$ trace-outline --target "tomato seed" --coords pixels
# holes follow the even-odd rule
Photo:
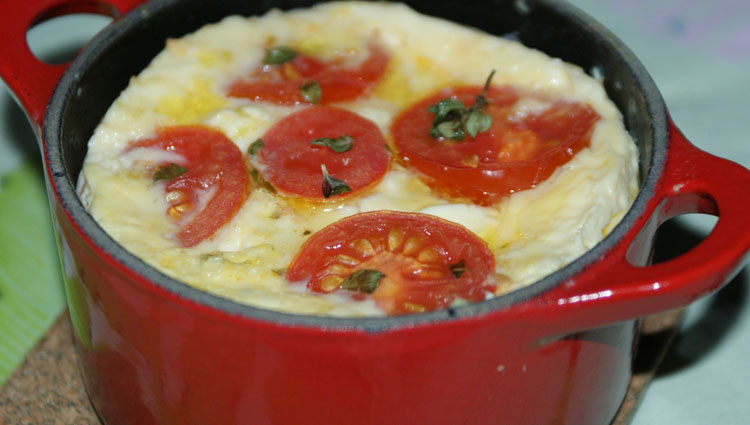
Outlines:
[[[399,249],[403,243],[404,235],[402,231],[397,228],[393,228],[389,231],[388,238],[388,245],[389,251],[393,252]]]
[[[303,76],[288,62],[287,62],[282,65],[282,71],[286,79],[293,80],[301,78]]]
[[[433,263],[439,260],[440,257],[436,251],[430,248],[428,248],[421,251],[417,256],[417,260],[423,263]]]
[[[343,275],[347,275],[351,273],[351,269],[350,268],[340,264],[334,263],[327,267],[325,270],[331,273],[329,274],[342,276]]]
[[[446,277],[445,271],[428,268],[422,268],[414,271],[413,275],[417,278],[421,280],[435,280],[442,279]]]
[[[342,264],[349,266],[355,266],[359,264],[360,262],[361,261],[353,257],[344,254],[340,254],[336,257],[336,261]]]
[[[354,243],[354,248],[358,251],[362,258],[367,258],[371,257],[376,254],[375,250],[372,245],[368,240],[359,238]]]
[[[474,168],[478,167],[479,159],[478,155],[472,155],[462,159],[461,162],[463,165]]]
[[[165,198],[168,203],[172,205],[183,203],[188,200],[188,194],[183,190],[173,190],[165,194]]]
[[[169,216],[175,219],[180,218],[184,213],[188,211],[192,208],[192,204],[188,202],[170,207],[167,212]]]
[[[404,245],[403,252],[406,255],[412,255],[417,253],[422,246],[422,242],[418,237],[413,236],[406,240]]]
[[[323,292],[330,292],[338,289],[341,283],[344,279],[339,276],[335,276],[331,275],[323,279],[319,284],[320,288]]]
[[[405,302],[404,301],[403,306],[406,311],[417,313],[423,312],[427,309],[425,307],[419,304],[409,302]]]

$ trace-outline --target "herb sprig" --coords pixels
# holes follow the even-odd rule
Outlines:
[[[170,165],[165,165],[158,168],[154,174],[152,178],[154,183],[161,180],[167,180],[169,181],[187,172],[187,168],[178,165],[173,163],[168,164]]]
[[[266,55],[263,60],[263,63],[267,65],[279,65],[292,60],[297,56],[297,52],[289,47],[283,46],[278,46],[267,50]]]
[[[259,150],[263,147],[264,147],[264,141],[260,138],[259,138],[253,142],[248,148],[248,154],[251,156],[255,156]]]
[[[353,146],[355,139],[345,134],[335,139],[325,137],[317,138],[311,141],[310,145],[322,146],[326,146],[336,153],[342,153],[350,150]]]
[[[430,136],[437,139],[444,138],[459,141],[463,140],[467,133],[473,139],[476,135],[489,129],[492,123],[492,117],[483,111],[489,103],[487,95],[495,70],[492,70],[485,83],[482,93],[475,97],[475,103],[468,108],[460,101],[454,98],[446,98],[429,107],[428,111],[434,114],[433,122],[429,132]]]
[[[250,171],[250,175],[253,180],[258,187],[267,191],[271,193],[276,193],[277,191],[273,185],[263,178],[262,174],[256,169],[252,168]]]
[[[344,181],[334,177],[329,174],[326,168],[325,164],[321,164],[321,169],[323,174],[322,193],[326,199],[332,196],[353,191]]]
[[[362,269],[356,271],[345,278],[340,286],[344,289],[354,291],[358,291],[370,294],[374,292],[378,287],[380,282],[386,275],[379,271],[368,269]]]
[[[300,94],[304,100],[310,103],[315,104],[320,103],[322,94],[322,90],[320,85],[317,81],[313,80],[309,82],[304,84],[299,87]]]

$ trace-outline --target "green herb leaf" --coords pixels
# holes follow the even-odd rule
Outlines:
[[[432,138],[445,138],[458,141],[464,140],[465,134],[461,118],[456,120],[451,120],[442,122],[430,129],[430,134]]]
[[[490,87],[491,81],[494,76],[497,70],[493,69],[488,76],[488,77],[485,82],[483,89],[482,97],[484,97],[486,101],[486,96],[486,95]]]
[[[259,138],[250,145],[248,149],[248,154],[251,156],[255,156],[260,149],[264,146],[264,144],[263,140]]]
[[[464,125],[468,111],[464,104],[459,100],[452,98],[446,98],[429,107],[428,112],[434,113],[433,123],[429,133],[431,137],[438,139],[443,138],[459,141],[464,139],[465,135]]]
[[[380,282],[386,275],[376,270],[364,269],[356,271],[343,280],[340,287],[347,290],[363,292],[369,294],[373,293],[378,287]]]
[[[466,106],[460,101],[453,98],[446,98],[433,105],[428,108],[428,112],[434,113],[433,125],[459,117],[466,112]]]
[[[254,167],[250,171],[250,175],[259,188],[266,190],[271,193],[276,193],[276,189],[266,180],[262,176]]]
[[[492,123],[492,117],[485,113],[481,112],[477,110],[474,110],[469,113],[468,118],[465,125],[466,130],[473,140],[477,134],[488,130]]]
[[[491,80],[495,73],[494,69],[486,81],[482,93],[476,96],[475,104],[468,108],[459,100],[452,98],[446,98],[429,107],[428,112],[434,113],[433,123],[429,133],[431,137],[438,139],[442,138],[458,141],[462,141],[467,133],[474,138],[480,133],[488,130],[492,123],[492,117],[482,111],[490,103],[486,96],[489,88]]]
[[[319,103],[321,99],[322,93],[321,87],[318,82],[313,80],[311,82],[304,84],[299,87],[300,93],[305,101],[315,104]]]
[[[268,65],[278,65],[292,60],[297,56],[297,52],[287,47],[283,46],[278,46],[267,50],[266,55],[263,62]]]
[[[433,124],[430,130],[430,136],[434,138],[446,138],[459,141],[465,137],[465,133],[463,129],[463,118],[467,110],[463,103],[456,99],[452,98],[446,98],[428,108],[428,111],[434,114]]]
[[[490,115],[483,112],[485,107],[489,104],[489,100],[487,98],[487,94],[493,77],[496,71],[493,69],[490,73],[484,85],[482,94],[476,96],[474,105],[469,108],[465,124],[466,131],[469,133],[473,140],[477,134],[488,130],[492,123],[492,118]]]
[[[325,164],[321,164],[321,167],[323,175],[322,191],[324,198],[328,198],[331,196],[341,194],[347,192],[352,192],[351,188],[343,181],[332,176],[328,174]]]
[[[450,265],[449,266],[451,272],[455,278],[459,278],[465,273],[466,269],[466,267],[464,259],[461,259],[460,261],[454,264]]]
[[[335,139],[327,138],[325,137],[321,138],[317,138],[310,142],[311,145],[322,146],[326,146],[332,150],[337,153],[341,153],[345,152],[349,150],[353,147],[354,139],[347,135],[343,135]]]
[[[178,165],[173,163],[169,163],[171,164],[159,167],[156,171],[153,176],[153,183],[161,180],[171,180],[187,172],[187,168]]]

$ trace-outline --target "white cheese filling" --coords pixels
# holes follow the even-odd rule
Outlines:
[[[614,106],[599,81],[586,75],[581,69],[514,42],[434,18],[419,15],[401,4],[337,2],[289,12],[272,11],[261,17],[229,17],[178,40],[170,40],[163,51],[135,78],[110,108],[91,139],[79,183],[79,195],[93,216],[116,241],[151,265],[173,277],[217,295],[264,308],[296,313],[350,316],[383,314],[371,301],[353,301],[345,294],[318,295],[284,281],[283,271],[308,235],[339,219],[360,212],[385,209],[428,213],[463,225],[487,242],[496,259],[496,271],[511,278],[509,289],[521,288],[568,264],[598,243],[622,217],[637,193],[637,153]],[[301,107],[280,106],[224,96],[228,83],[250,73],[261,61],[268,45],[288,45],[322,58],[362,51],[375,38],[393,55],[387,72],[370,97],[339,104],[373,121],[386,136],[394,116],[421,97],[452,84],[482,84],[491,69],[497,70],[492,84],[509,85],[591,105],[600,116],[589,145],[537,187],[512,194],[492,207],[452,203],[432,191],[409,170],[395,163],[371,193],[338,203],[314,204],[286,200],[261,189],[253,190],[237,215],[210,238],[191,248],[182,248],[172,236],[178,227],[165,213],[167,207],[162,186],[153,183],[142,172],[139,162],[173,161],[169,154],[139,157],[138,150],[122,153],[131,141],[151,136],[158,127],[185,124],[203,124],[219,129],[244,152],[277,121]],[[515,105],[520,115],[546,107],[539,101],[524,100]]]

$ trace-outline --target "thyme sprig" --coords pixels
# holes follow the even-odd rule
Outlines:
[[[334,177],[329,174],[326,168],[325,164],[321,164],[321,169],[323,174],[322,193],[326,199],[332,196],[353,191],[344,181]]]
[[[473,139],[480,133],[488,130],[492,123],[492,116],[483,112],[489,103],[487,95],[495,70],[492,70],[485,83],[482,93],[475,97],[475,103],[468,108],[460,101],[454,98],[446,98],[429,107],[428,111],[434,114],[433,122],[429,132],[430,136],[437,139],[443,138],[458,141],[463,140],[467,134]]]
[[[262,147],[264,147],[264,141],[260,138],[259,138],[253,142],[248,148],[248,154],[251,156],[255,156]]]
[[[304,84],[299,87],[300,94],[304,100],[310,103],[315,104],[320,103],[322,95],[322,89],[320,85],[317,81],[313,80],[309,82]]]
[[[292,60],[297,56],[297,52],[289,47],[283,46],[276,46],[266,51],[266,55],[263,60],[263,63],[267,65],[279,65]]]
[[[311,141],[309,145],[324,146],[329,148],[333,151],[337,153],[342,153],[350,150],[353,146],[355,139],[345,134],[337,138],[329,138],[325,137],[317,138]]]
[[[370,294],[374,292],[378,287],[380,282],[386,275],[380,272],[380,271],[368,269],[362,269],[356,271],[345,278],[341,284],[341,288],[353,291],[358,291]]]
[[[164,180],[170,181],[179,176],[186,173],[188,169],[173,163],[168,164],[170,165],[165,165],[158,168],[152,176],[153,182]]]

